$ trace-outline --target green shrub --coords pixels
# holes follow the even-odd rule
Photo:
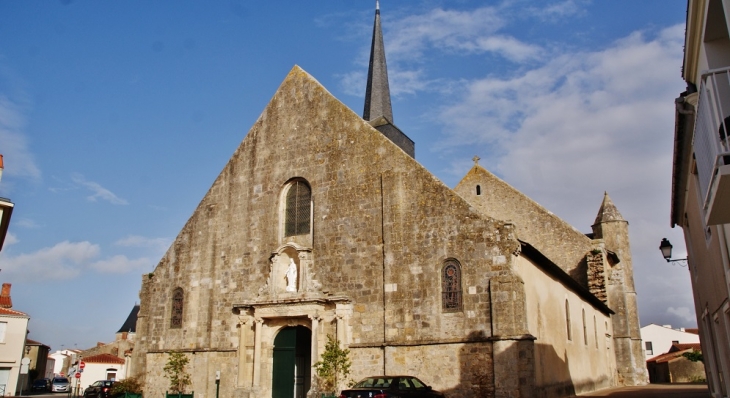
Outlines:
[[[143,394],[143,382],[137,377],[130,377],[116,382],[113,386],[111,392],[114,394],[132,393],[137,394]]]

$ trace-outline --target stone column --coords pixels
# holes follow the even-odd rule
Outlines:
[[[316,313],[313,315],[308,316],[311,321],[311,330],[312,334],[311,341],[311,365],[314,366],[315,362],[317,362],[319,358],[318,351],[318,336],[319,324],[321,317]],[[314,372],[312,374],[314,377]]]
[[[337,337],[336,335],[340,347],[344,347],[346,342],[345,339],[345,323],[342,314],[337,314],[336,317],[336,321]]]
[[[247,360],[247,343],[249,340],[249,333],[251,321],[251,318],[247,316],[239,317],[239,323],[240,331],[239,329],[238,374],[238,387],[250,387],[252,382],[251,377],[251,367]]]
[[[253,386],[256,387],[260,386],[261,370],[261,340],[263,324],[263,319],[257,317],[255,320],[254,353],[253,374]]]

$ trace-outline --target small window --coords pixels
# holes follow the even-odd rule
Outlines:
[[[595,315],[594,316],[594,331],[595,347],[597,350],[598,346],[598,338],[597,327],[597,323]]]
[[[567,338],[568,340],[572,340],[571,327],[570,309],[568,300],[566,298],[565,303],[566,322]]]
[[[286,193],[285,204],[285,237],[308,234],[310,230],[311,196],[311,190],[307,183],[301,180],[295,180],[290,185]]]
[[[170,323],[170,328],[180,328],[182,327],[184,296],[182,288],[176,288],[173,293],[172,302],[171,318]]]
[[[587,345],[588,345],[587,333],[587,327],[586,320],[585,311],[583,308],[582,313],[583,332],[584,340],[584,344]]]
[[[442,269],[442,310],[445,312],[457,312],[462,310],[461,272],[459,261],[453,260],[448,260]]]
[[[480,185],[476,185],[476,195],[481,195],[481,189]]]
[[[645,342],[645,346],[646,354],[649,355],[653,355],[653,345],[651,341],[647,341]]]

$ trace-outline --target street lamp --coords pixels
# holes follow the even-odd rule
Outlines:
[[[687,258],[681,259],[671,259],[673,247],[667,238],[663,238],[660,244],[659,248],[665,260],[669,263],[676,263],[681,266],[687,266],[688,263]]]

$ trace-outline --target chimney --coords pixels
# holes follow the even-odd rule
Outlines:
[[[10,294],[11,288],[11,284],[9,283],[3,283],[2,285],[2,289],[0,292],[0,308],[12,308],[12,302]]]
[[[0,153],[0,180],[1,180],[4,167],[3,162],[3,157]]]

